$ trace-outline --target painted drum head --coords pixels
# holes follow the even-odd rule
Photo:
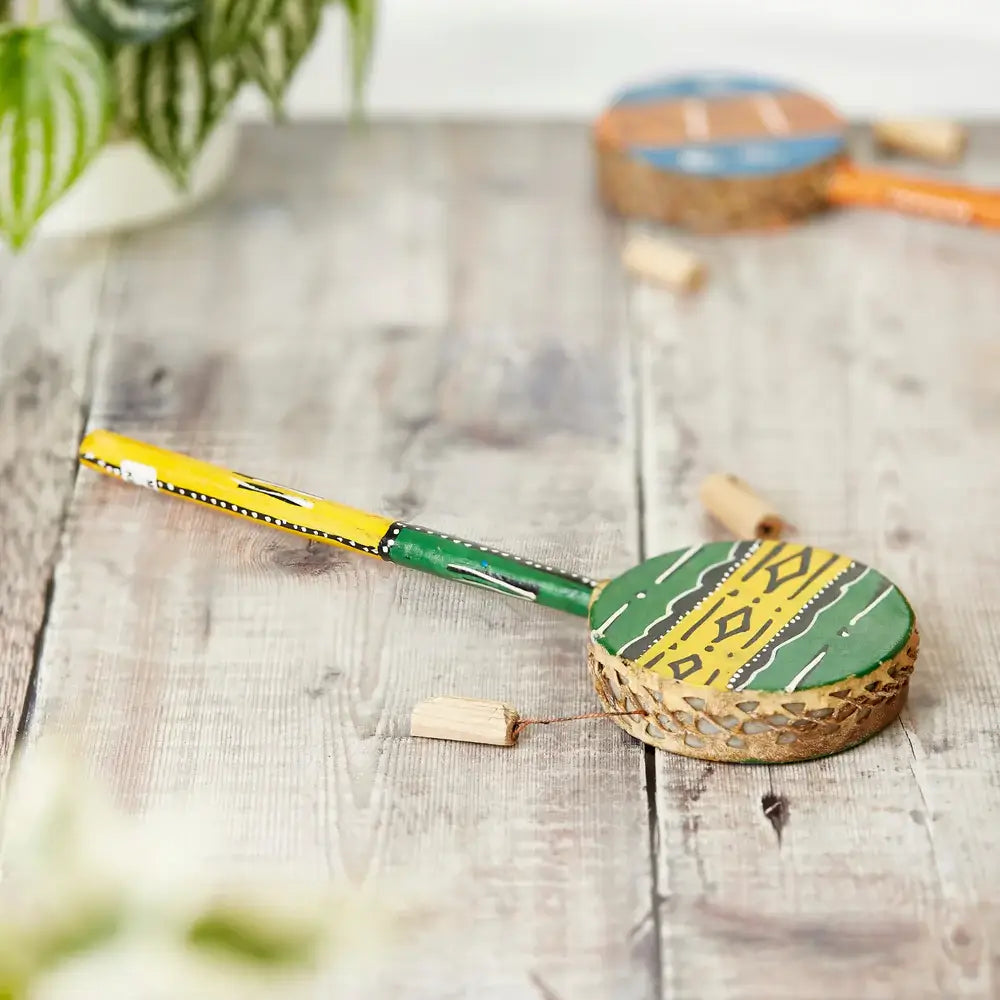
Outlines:
[[[594,130],[602,195],[610,206],[620,212],[709,231],[781,223],[823,207],[829,169],[845,152],[845,122],[822,100],[774,80],[744,75],[705,73],[658,80],[623,91],[597,121]]]
[[[917,652],[918,636],[913,610],[900,590],[879,572],[847,557],[809,546],[775,541],[705,543],[652,558],[602,586],[591,605],[589,663],[599,696],[609,711],[647,713],[614,718],[628,732],[653,746],[704,759],[749,762],[800,760],[836,752],[863,741],[893,720],[902,706]]]

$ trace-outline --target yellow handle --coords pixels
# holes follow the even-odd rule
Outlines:
[[[373,556],[388,555],[385,540],[392,521],[384,517],[364,512],[282,486],[231,471],[107,431],[98,430],[86,435],[80,447],[80,461],[100,472],[249,520]]]

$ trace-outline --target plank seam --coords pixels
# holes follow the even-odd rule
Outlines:
[[[650,887],[650,909],[655,957],[652,972],[656,998],[664,997],[664,984],[662,942],[662,927],[660,909],[662,899],[659,888],[659,831],[657,801],[656,748],[643,744],[648,831],[648,848],[651,868]],[[630,374],[634,415],[633,468],[637,515],[637,548],[640,562],[647,558],[645,485],[643,456],[645,443],[643,378],[640,355],[642,344],[640,324],[629,322]]]
[[[933,810],[927,796],[923,781],[918,771],[921,762],[914,747],[912,737],[900,713],[896,720],[903,734],[910,751],[912,758],[909,765],[909,769],[914,781],[923,807],[926,820],[924,826],[937,880],[939,891],[943,890],[945,883],[933,830]]]
[[[42,616],[33,638],[32,649],[32,661],[19,719],[14,738],[14,748],[18,746],[25,737],[33,715],[36,700],[37,684],[44,647],[44,641],[54,595],[55,559],[46,580],[43,602]]]
[[[97,353],[100,337],[96,322],[85,368],[76,439],[71,456],[71,474],[58,522],[58,527],[45,586],[42,615],[32,643],[32,662],[13,745],[16,749],[25,739],[33,718],[48,626],[56,589],[56,576],[64,554],[63,539],[79,477],[80,465],[77,459],[80,446],[87,432],[92,412]],[[99,316],[107,294],[110,265],[106,259],[94,316]]]

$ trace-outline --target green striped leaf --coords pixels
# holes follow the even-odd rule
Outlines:
[[[186,184],[189,170],[209,134],[235,95],[243,78],[236,59],[214,59],[207,52],[203,38],[193,25],[147,46],[129,47],[120,51],[115,66],[119,87],[120,121],[137,134],[155,160],[163,166],[181,186]]]
[[[216,58],[234,54],[250,39],[258,35],[269,16],[274,0],[209,0],[202,23],[202,31],[208,51]]]
[[[100,51],[78,28],[65,22],[36,26],[0,26],[0,230],[16,249],[24,244],[38,219],[74,182],[104,142],[109,115],[111,90],[108,68]]]
[[[280,114],[284,95],[299,64],[315,39],[319,29],[323,7],[322,0],[275,0],[268,18],[260,30],[250,39],[240,53],[241,64],[248,77],[259,85],[270,101],[276,113]]]
[[[79,24],[92,34],[106,41],[117,43],[141,43],[153,41],[193,20],[202,8],[202,0],[66,0],[68,7]]]
[[[343,0],[349,17],[351,34],[351,72],[352,94],[355,110],[360,106],[364,85],[370,65],[374,44],[377,0]]]

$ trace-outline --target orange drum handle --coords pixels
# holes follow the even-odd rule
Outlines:
[[[1000,228],[1000,191],[951,183],[843,164],[836,168],[829,182],[827,197],[834,204],[883,208],[961,224]]]

